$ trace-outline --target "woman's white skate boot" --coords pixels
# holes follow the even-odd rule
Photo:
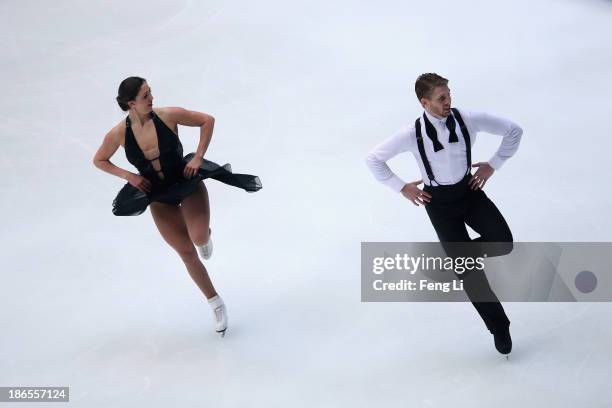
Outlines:
[[[201,246],[196,245],[199,254],[204,260],[208,260],[212,255],[213,247],[213,245],[211,237],[211,231],[209,227],[209,238],[207,243]]]
[[[213,297],[207,300],[212,309],[215,319],[216,326],[215,331],[224,337],[226,329],[227,329],[228,319],[226,307],[222,299],[218,294]]]

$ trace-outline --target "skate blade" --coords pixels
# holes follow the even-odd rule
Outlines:
[[[218,335],[219,333],[222,338],[225,336],[226,329],[225,329],[221,331],[217,331]]]

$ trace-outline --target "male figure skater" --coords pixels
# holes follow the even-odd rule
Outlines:
[[[417,206],[423,204],[440,241],[448,254],[451,242],[505,242],[509,244],[496,255],[502,255],[511,251],[513,238],[507,223],[498,209],[481,189],[487,181],[518,149],[523,130],[511,121],[486,113],[452,109],[448,80],[435,73],[427,73],[419,76],[415,84],[416,95],[424,109],[423,115],[417,119],[414,125],[406,126],[378,145],[367,155],[367,164],[376,179],[401,194]],[[493,334],[496,349],[507,356],[513,348],[509,330],[510,321],[498,299],[491,290],[484,274],[473,270],[459,276],[463,281],[464,289],[489,330]],[[406,183],[390,170],[386,161],[404,151],[411,151],[417,160],[422,176],[421,180]],[[471,163],[471,146],[475,143],[476,134],[481,131],[502,136],[501,146],[488,162]],[[470,240],[465,223],[481,235],[478,239]],[[477,167],[475,174],[471,175],[471,167]],[[424,181],[423,191],[417,186]]]

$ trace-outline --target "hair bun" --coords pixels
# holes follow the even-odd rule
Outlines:
[[[136,97],[142,85],[146,80],[140,77],[128,77],[122,81],[119,87],[118,92],[118,96],[115,98],[120,107],[124,111],[128,111],[129,107],[128,102],[136,99]]]

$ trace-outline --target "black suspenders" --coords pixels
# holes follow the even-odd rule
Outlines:
[[[422,136],[420,120],[416,118],[415,124],[417,144],[422,161],[429,179],[432,184],[435,180],[430,164],[426,156]],[[439,184],[436,180],[436,184],[440,185]]]
[[[462,132],[466,146],[467,166],[467,172],[466,174],[470,172],[471,168],[471,143],[470,136],[468,132],[467,128],[459,112],[456,108],[451,108],[452,112],[453,112]]]
[[[431,183],[435,182],[437,185],[441,185],[435,180],[431,166],[425,152],[420,121],[418,118],[415,122],[416,137],[419,153],[429,179]],[[471,171],[471,147],[470,136],[463,120],[456,108],[452,108],[452,111],[460,127],[466,146],[467,167],[466,176]]]

